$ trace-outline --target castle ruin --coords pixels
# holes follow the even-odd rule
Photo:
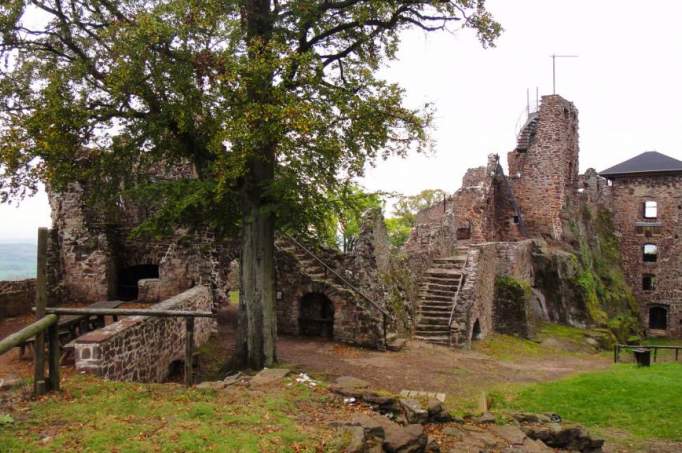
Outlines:
[[[608,305],[594,300],[612,284],[610,276],[585,284],[587,272],[598,274],[609,256],[609,272],[621,272],[621,261],[602,251],[615,236],[622,245],[622,265],[629,285],[641,305],[641,319],[651,333],[682,336],[681,311],[675,298],[680,289],[674,265],[682,258],[678,243],[682,202],[679,189],[682,178],[682,162],[658,154],[626,162],[598,175],[593,169],[579,176],[578,112],[573,104],[557,95],[544,96],[537,112],[530,113],[508,158],[509,171],[506,175],[496,155],[489,155],[487,165],[466,171],[460,190],[416,215],[416,225],[401,251],[390,249],[381,213],[367,212],[360,236],[352,252],[346,254],[305,244],[291,237],[280,237],[276,244],[277,309],[278,333],[296,335],[313,335],[385,350],[396,336],[413,335],[416,339],[444,345],[464,346],[495,331],[524,336],[531,336],[535,320],[545,320],[581,326],[604,324],[633,311],[627,294],[611,296]],[[146,216],[143,208],[123,201],[113,223],[86,204],[88,185],[75,183],[66,191],[49,193],[53,216],[49,257],[51,303],[120,299],[159,303],[199,286],[207,288],[213,310],[227,303],[234,279],[232,262],[240,257],[237,241],[217,238],[209,232],[178,230],[170,237],[152,240],[131,237],[130,232]],[[511,300],[501,285],[512,280],[525,288],[519,300]],[[95,372],[116,379],[116,371],[103,366]],[[612,221],[613,231],[601,227],[596,218]],[[77,356],[77,363],[93,359],[90,345],[87,359]],[[107,328],[124,337],[127,329]],[[181,172],[173,177],[190,177]]]

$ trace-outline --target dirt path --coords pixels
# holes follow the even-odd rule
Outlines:
[[[556,379],[581,371],[605,368],[610,364],[609,360],[599,354],[549,354],[545,356],[528,358],[518,357],[512,362],[501,361],[479,352],[455,349],[411,341],[404,350],[399,352],[382,352],[345,345],[322,339],[290,336],[280,336],[277,344],[279,361],[317,375],[332,378],[344,375],[351,375],[366,380],[377,387],[396,392],[404,389],[443,392],[455,397],[475,397],[478,391],[501,383],[536,382]],[[213,351],[214,356],[227,357],[231,352],[234,335],[235,317],[234,306],[226,312],[222,312],[219,321],[219,337],[214,340],[218,349]]]

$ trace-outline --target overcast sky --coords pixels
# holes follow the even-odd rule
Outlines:
[[[630,0],[488,0],[488,7],[506,30],[494,49],[483,49],[471,32],[428,34],[416,31],[406,34],[397,60],[385,72],[386,77],[404,86],[410,105],[420,105],[427,101],[435,104],[437,111],[433,137],[437,146],[432,157],[413,155],[404,160],[394,159],[379,162],[376,168],[369,169],[363,183],[369,190],[384,190],[412,194],[427,188],[440,188],[452,193],[457,189],[467,168],[485,165],[488,153],[500,154],[506,169],[506,153],[514,148],[516,131],[525,117],[527,87],[534,103],[536,86],[541,94],[552,94],[552,75],[551,54],[571,54],[579,57],[557,60],[557,93],[574,102],[580,113],[580,167],[582,171],[591,167],[602,170],[647,150],[656,150],[682,160],[682,88],[682,28],[678,23],[682,13],[682,2],[675,0],[656,0],[643,3]],[[34,239],[38,225],[50,226],[49,209],[45,195],[21,203],[20,207],[0,206],[0,241]]]

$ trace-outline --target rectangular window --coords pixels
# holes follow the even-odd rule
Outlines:
[[[643,261],[646,262],[656,262],[657,260],[657,246],[653,244],[645,244],[643,247]]]
[[[657,217],[657,202],[655,201],[645,201],[644,204],[644,218],[649,219],[656,219]]]
[[[651,291],[655,290],[655,276],[650,274],[644,274],[642,280],[642,289],[645,291]]]

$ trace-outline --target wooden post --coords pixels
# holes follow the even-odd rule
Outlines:
[[[59,368],[60,356],[60,347],[58,333],[58,321],[48,328],[48,346],[49,390],[54,391],[59,391],[60,387],[60,372]]]
[[[186,332],[185,365],[185,385],[189,387],[192,386],[193,380],[193,364],[194,334],[194,318],[190,316],[185,318],[186,324]]]
[[[47,252],[48,228],[39,228],[38,233],[37,261],[36,278],[36,318],[41,319],[45,314],[45,310],[47,302],[47,272],[46,268],[47,262]],[[34,346],[34,395],[38,396],[45,393],[46,389],[45,377],[44,358],[45,347],[44,344],[44,331],[36,334]]]
[[[675,350],[675,361],[679,361],[678,360],[679,349],[677,347]]]
[[[654,351],[653,362],[656,363],[657,359],[657,354],[658,348],[654,347]]]

